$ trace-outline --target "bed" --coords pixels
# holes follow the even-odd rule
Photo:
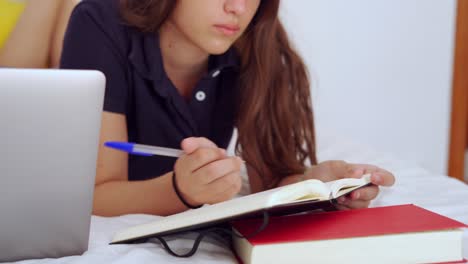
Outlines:
[[[412,203],[468,224],[468,185],[447,176],[435,174],[409,163],[388,155],[380,153],[367,147],[331,133],[324,131],[318,134],[317,144],[319,160],[342,159],[350,162],[369,163],[377,165],[392,171],[395,175],[397,180],[396,184],[391,188],[383,188],[378,198],[372,202],[371,206],[379,206]],[[82,263],[113,263],[117,264],[130,263],[238,263],[232,253],[217,241],[211,240],[202,243],[198,251],[193,257],[184,259],[172,257],[157,243],[148,243],[132,245],[108,245],[114,233],[126,227],[158,219],[158,216],[144,215],[128,215],[119,217],[109,218],[92,216],[89,246],[89,250],[81,256],[75,256],[56,259],[29,260],[16,263],[61,263],[65,264]],[[189,235],[174,237],[169,245],[179,249],[190,248],[193,242],[193,236]],[[466,228],[463,239],[463,256],[468,259],[468,230]]]

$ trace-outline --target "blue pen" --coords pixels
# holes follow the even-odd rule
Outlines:
[[[129,153],[130,154],[144,156],[151,156],[156,155],[172,157],[179,157],[185,153],[182,150],[169,148],[152,146],[146,145],[127,142],[116,142],[110,141],[112,142],[105,142],[104,146],[108,147]]]

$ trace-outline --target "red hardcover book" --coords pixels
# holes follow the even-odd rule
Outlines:
[[[299,214],[287,216],[272,217],[265,230],[248,239],[233,237],[235,252],[244,263],[417,263],[463,262],[462,249],[462,240],[464,224],[443,216],[413,205],[399,205],[393,206],[329,212]],[[233,229],[242,235],[252,234],[262,223],[263,219],[247,219],[232,222]]]

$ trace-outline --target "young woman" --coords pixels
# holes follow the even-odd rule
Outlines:
[[[246,161],[250,190],[256,192],[310,178],[330,180],[346,177],[358,177],[371,172],[374,186],[356,191],[349,197],[340,201],[342,209],[366,207],[378,192],[378,185],[391,186],[395,180],[391,173],[371,165],[349,164],[343,161],[329,161],[316,164],[314,130],[307,72],[301,59],[292,48],[278,16],[279,0],[83,0],[73,12],[65,39],[61,66],[70,69],[98,69],[106,75],[107,80],[94,201],[94,214],[110,216],[133,213],[168,215],[207,203],[212,204],[232,198],[239,192],[242,180],[241,171],[242,159]],[[173,148],[182,148],[185,154],[180,158],[128,156],[124,153],[102,147],[105,141],[127,141]],[[225,150],[236,127],[238,131],[237,157],[227,156]],[[311,161],[312,168],[306,169],[306,161]]]
[[[0,67],[39,68],[55,68],[59,66],[60,56],[62,48],[63,37],[69,17],[74,7],[80,0],[0,0]]]

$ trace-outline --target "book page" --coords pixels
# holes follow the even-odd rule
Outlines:
[[[261,192],[248,195],[211,205],[205,205],[199,209],[195,209],[168,216],[153,222],[129,228],[117,233],[114,237],[113,242],[120,241],[143,236],[150,234],[155,234],[177,229],[188,227],[202,223],[207,223],[218,220],[231,218],[231,217],[262,209],[266,209],[276,205],[289,203],[311,192],[311,190],[316,190],[327,197],[329,192],[327,187],[321,181],[315,180],[308,180],[306,181],[297,183]]]
[[[319,180],[313,179],[308,180],[289,185],[283,187],[273,194],[270,200],[272,204],[276,205],[288,203],[295,201],[318,200],[323,200],[328,199],[331,190],[326,184]]]
[[[326,184],[330,189],[330,198],[336,198],[346,193],[348,193],[367,184],[371,182],[370,178],[370,174],[366,174],[359,178],[347,178],[333,181],[329,182],[326,182]]]

